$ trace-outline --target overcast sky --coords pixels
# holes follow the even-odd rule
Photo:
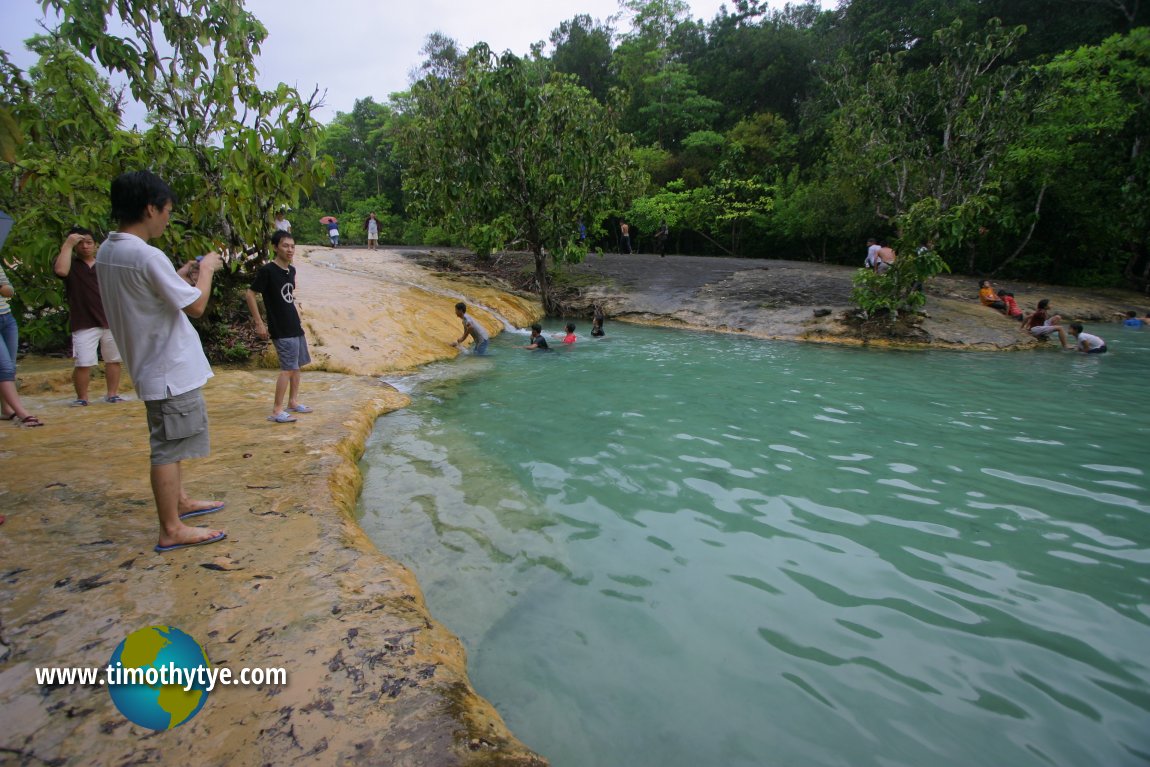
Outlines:
[[[439,31],[456,40],[464,50],[481,40],[496,50],[526,54],[533,42],[548,40],[551,30],[582,12],[602,21],[619,12],[618,0],[355,0],[322,0],[304,3],[299,0],[248,0],[246,6],[267,28],[269,33],[258,60],[261,85],[268,89],[281,81],[299,88],[306,98],[317,84],[326,91],[325,108],[316,115],[323,122],[329,122],[337,111],[349,112],[356,99],[370,96],[380,101],[409,86],[409,73],[423,61],[420,52],[429,34]],[[1,0],[0,45],[23,69],[34,63],[21,42],[40,31],[37,22],[43,20],[39,0]],[[689,0],[692,17],[709,22],[718,12],[724,0]],[[126,115],[128,124],[143,120],[138,111]],[[771,7],[782,7],[782,0],[772,0]],[[831,0],[824,0],[823,7],[833,7]],[[615,28],[630,29],[625,22]]]

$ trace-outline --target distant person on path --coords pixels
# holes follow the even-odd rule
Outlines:
[[[864,267],[876,272],[880,261],[879,254],[880,246],[875,238],[869,238],[867,241],[867,254],[864,263]]]
[[[466,303],[460,302],[455,305],[456,316],[460,318],[463,324],[463,335],[452,345],[461,348],[469,335],[474,341],[473,354],[482,355],[486,354],[489,338],[487,331],[473,318],[467,312]]]
[[[630,226],[625,222],[620,222],[621,244],[621,253],[626,254],[632,254],[632,249],[630,237]]]
[[[530,343],[523,348],[530,350],[540,350],[549,351],[550,349],[548,342],[542,333],[542,327],[539,323],[535,323],[531,327]]]
[[[879,262],[876,265],[875,270],[877,274],[884,274],[889,270],[896,260],[896,252],[890,247],[884,243],[880,245],[878,253]]]
[[[666,219],[662,219],[659,228],[654,236],[655,241],[659,251],[660,257],[665,257],[666,249],[669,238],[669,230],[667,224]]]
[[[1049,299],[1043,299],[1038,302],[1036,310],[1025,318],[1022,325],[1023,329],[1036,338],[1044,339],[1053,334],[1057,334],[1063,349],[1069,349],[1066,332],[1060,323],[1061,319],[1059,315],[1049,315]]]
[[[283,231],[289,233],[291,232],[291,225],[290,221],[286,219],[283,211],[276,211],[274,218],[275,231]]]
[[[30,414],[24,407],[17,391],[16,382],[16,362],[18,350],[18,327],[8,302],[15,292],[2,267],[0,267],[0,416],[6,421],[15,421],[18,425],[28,427],[39,427],[44,425],[36,416]]]
[[[276,232],[271,239],[276,258],[260,268],[244,296],[258,336],[263,339],[271,338],[279,360],[280,373],[276,383],[272,414],[267,419],[276,423],[291,423],[298,420],[291,413],[311,413],[312,409],[298,401],[301,374],[300,368],[312,362],[295,301],[296,270],[293,264],[295,244],[291,235],[285,232]],[[260,315],[256,295],[262,297],[267,317],[266,326]],[[287,407],[282,406],[287,393]]]
[[[55,273],[64,283],[68,306],[74,365],[72,377],[76,397],[72,406],[88,406],[92,369],[98,365],[98,350],[104,358],[107,391],[104,400],[110,403],[124,402],[118,393],[122,370],[122,360],[106,318],[100,296],[96,268],[96,246],[91,230],[78,226],[71,229],[53,264]]]
[[[979,285],[979,299],[982,305],[1006,314],[1007,304],[999,298],[998,294],[992,284],[989,280],[982,280]]]
[[[158,552],[220,541],[227,537],[223,531],[185,525],[187,518],[222,510],[223,502],[190,500],[183,487],[182,460],[208,456],[210,448],[207,416],[202,387],[213,374],[197,333],[188,318],[202,316],[210,298],[213,274],[221,264],[220,253],[207,253],[200,262],[196,287],[190,286],[178,275],[167,255],[146,241],[161,237],[169,222],[175,197],[166,183],[148,170],[121,174],[111,184],[111,214],[120,225],[97,250],[97,264],[101,297],[111,329],[118,342],[140,398],[146,405],[151,451],[151,482],[159,523]]]
[[[1104,340],[1098,336],[1084,332],[1084,326],[1080,323],[1072,323],[1070,327],[1072,332],[1076,336],[1077,342],[1076,347],[1078,351],[1088,354],[1100,354],[1107,353],[1108,349]]]
[[[367,235],[367,246],[369,250],[374,250],[378,248],[379,223],[374,212],[371,212],[363,225]]]
[[[332,248],[338,247],[340,234],[337,222],[333,220],[327,224],[330,244]]]

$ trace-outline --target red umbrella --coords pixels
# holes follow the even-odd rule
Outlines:
[[[320,219],[320,223],[324,224],[337,223],[338,219],[332,216],[325,216]]]

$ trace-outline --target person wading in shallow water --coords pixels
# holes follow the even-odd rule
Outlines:
[[[466,303],[460,302],[455,305],[456,316],[460,318],[463,324],[463,334],[453,345],[460,349],[470,334],[474,342],[473,354],[482,355],[486,354],[489,338],[487,331],[473,318],[467,312]]]

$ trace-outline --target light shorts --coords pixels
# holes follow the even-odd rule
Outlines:
[[[1062,326],[1056,325],[1042,325],[1030,329],[1030,333],[1037,338],[1044,338],[1052,333],[1057,333],[1057,330]]]
[[[89,328],[81,330],[74,331],[72,335],[73,345],[73,356],[75,360],[75,367],[84,368],[98,365],[97,348],[106,363],[120,363],[122,360],[116,344],[109,328]]]
[[[374,242],[378,241],[378,234],[373,234],[369,233],[367,236],[368,241],[370,242]]]
[[[206,457],[210,452],[210,446],[206,408],[201,387],[166,399],[145,401],[150,438],[151,462],[152,466],[172,464],[188,459]]]
[[[273,339],[273,344],[278,356],[281,371],[295,371],[310,363],[311,361],[305,337],[301,335],[297,337],[277,339]]]

